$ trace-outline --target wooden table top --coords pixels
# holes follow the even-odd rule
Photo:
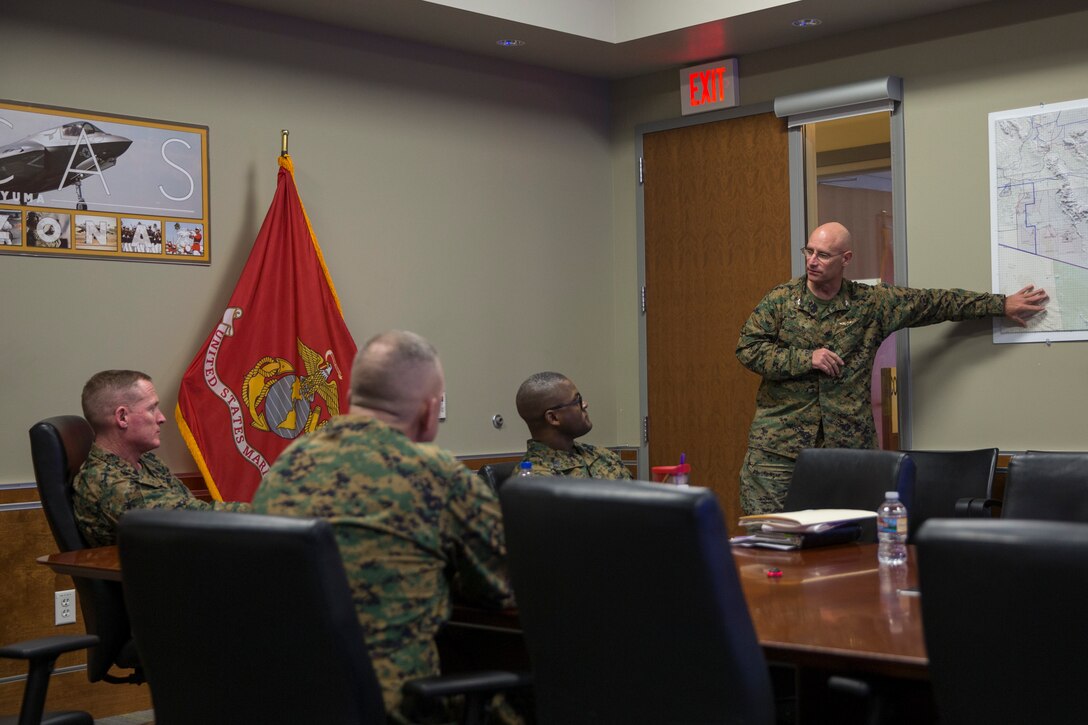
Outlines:
[[[892,676],[919,679],[928,678],[916,565],[913,546],[906,567],[878,567],[875,544],[851,544],[785,552],[734,547],[733,553],[744,594],[760,642],[769,660],[839,669],[878,672]],[[781,577],[769,577],[766,572],[773,567],[781,570]]]
[[[37,558],[37,562],[48,566],[57,573],[78,577],[122,581],[118,547],[113,545],[102,547],[85,549],[74,551],[57,553]]]
[[[921,620],[921,607],[917,589],[917,571],[913,547],[906,567],[879,568],[876,561],[876,544],[852,544],[785,552],[753,548],[733,547],[733,555],[756,634],[769,661],[844,671],[870,672],[911,679],[928,679],[928,669]],[[466,606],[455,606],[451,625],[515,631],[519,626],[516,611],[488,611]],[[782,576],[768,577],[768,569],[778,569]]]
[[[928,678],[913,546],[907,567],[880,568],[876,562],[876,544],[852,544],[788,552],[734,547],[733,555],[757,636],[769,660],[847,671],[857,670],[915,679]],[[39,557],[38,561],[65,575],[120,581],[122,574],[116,545]],[[451,624],[509,631],[519,630],[516,611],[493,612],[455,605]],[[768,569],[779,569],[782,576],[768,577]]]

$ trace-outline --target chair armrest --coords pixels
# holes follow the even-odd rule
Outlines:
[[[50,677],[56,661],[61,654],[95,646],[100,642],[96,635],[58,635],[49,637],[23,641],[0,647],[0,657],[28,661],[28,669],[18,723],[41,723]],[[91,716],[84,712],[57,713],[49,722],[82,723],[91,723]]]
[[[402,690],[406,695],[431,699],[461,695],[465,695],[465,704],[460,721],[462,725],[481,725],[487,721],[488,703],[495,694],[533,685],[531,674],[496,670],[471,672],[427,677],[409,681],[402,686]]]
[[[0,657],[11,659],[28,660],[32,661],[47,657],[56,658],[61,654],[91,647],[98,644],[99,638],[94,635],[59,635],[49,637],[13,643],[0,648]]]
[[[828,676],[827,684],[830,689],[853,697],[862,698],[868,698],[873,696],[873,687],[868,681],[856,678],[836,675]]]
[[[494,693],[533,685],[531,673],[520,673],[495,670],[442,675],[416,679],[406,682],[402,688],[404,693],[427,698],[436,698],[473,693]]]
[[[992,508],[1001,505],[1001,501],[987,498],[961,498],[956,502],[954,518],[992,518]]]

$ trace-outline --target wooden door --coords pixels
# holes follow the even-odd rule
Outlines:
[[[734,356],[741,327],[765,292],[790,278],[790,224],[788,143],[785,121],[767,113],[652,133],[643,137],[649,456],[650,466],[675,464],[683,451],[692,467],[691,482],[715,490],[731,527],[739,514],[738,476],[746,446],[759,377],[743,368]]]

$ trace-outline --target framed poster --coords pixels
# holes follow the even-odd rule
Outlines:
[[[205,264],[210,263],[208,128],[203,126],[119,116],[0,100],[0,253],[140,261]]]

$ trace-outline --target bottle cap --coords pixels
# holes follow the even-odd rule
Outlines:
[[[520,470],[531,470],[532,466],[531,461],[527,460],[522,460],[519,465]]]
[[[885,495],[887,499],[898,499],[899,495],[897,491],[889,491],[885,493]]]

